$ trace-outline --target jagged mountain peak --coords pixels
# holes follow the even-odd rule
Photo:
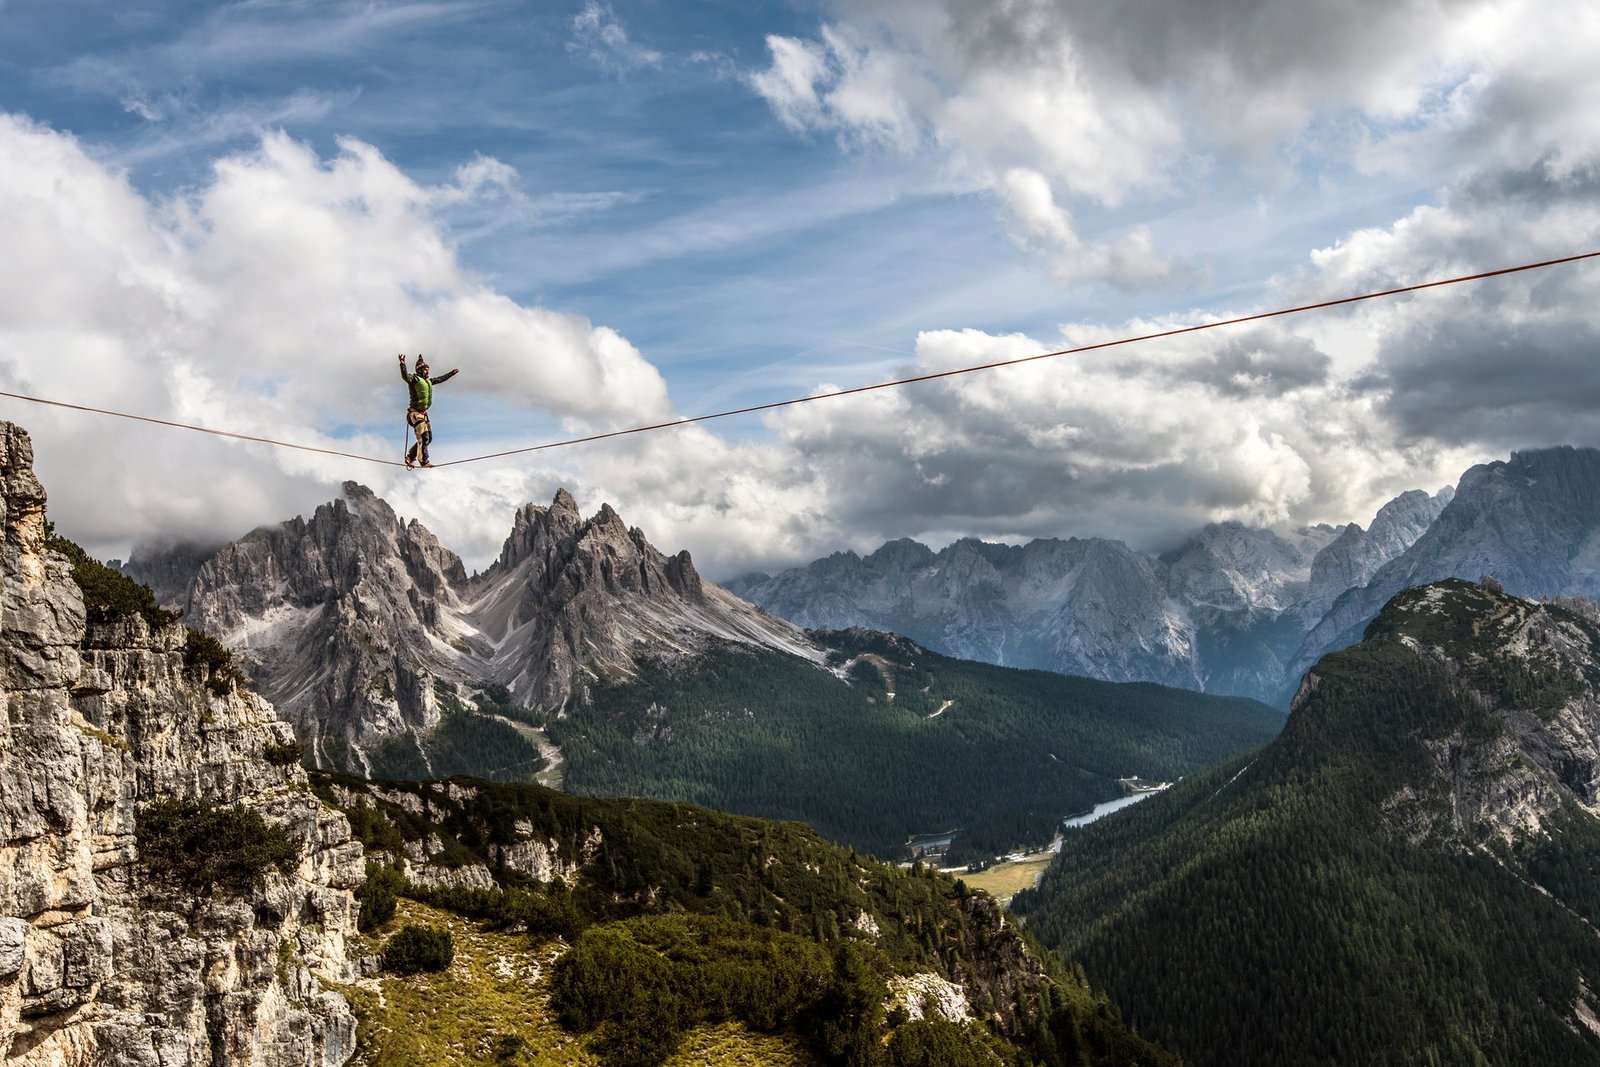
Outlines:
[[[398,517],[391,507],[371,489],[363,484],[352,480],[346,480],[341,485],[342,497],[331,503],[336,507],[342,503],[349,514],[359,518],[366,518],[393,526],[399,527]]]
[[[185,606],[196,623],[255,660],[262,689],[298,725],[317,764],[370,773],[369,754],[395,737],[424,735],[440,723],[444,711],[434,683],[503,686],[528,708],[557,710],[593,679],[628,676],[641,656],[692,656],[716,641],[767,645],[820,662],[822,655],[799,631],[701,579],[688,552],[662,553],[609,503],[585,520],[571,492],[558,490],[547,507],[529,503],[516,510],[499,558],[484,572],[469,578],[460,559],[417,519],[404,522],[369,488],[353,482],[311,515],[254,531],[211,556],[190,584]]]
[[[902,537],[885,543],[876,550],[864,558],[864,561],[876,566],[909,567],[923,565],[934,557],[933,549],[909,537]],[[858,560],[863,558],[852,552],[849,556]]]
[[[1278,614],[1290,608],[1304,593],[1316,554],[1337,537],[1338,532],[1331,526],[1309,527],[1284,535],[1272,530],[1249,527],[1236,520],[1206,524],[1180,549],[1162,558],[1170,564],[1170,589],[1184,602],[1204,608],[1240,612]]]
[[[1293,614],[1305,631],[1310,631],[1330,610],[1341,595],[1370,581],[1380,568],[1406,551],[1426,532],[1453,497],[1454,489],[1446,487],[1433,495],[1419,489],[1403,492],[1380,508],[1367,530],[1354,523],[1347,524],[1316,556],[1311,564],[1308,590]]]
[[[496,565],[503,570],[514,568],[535,553],[543,551],[553,544],[568,544],[586,535],[596,535],[602,539],[631,539],[642,549],[648,543],[642,530],[629,527],[609,502],[603,503],[594,516],[585,520],[571,492],[559,487],[548,507],[527,502],[515,513],[512,530],[504,544]]]
[[[604,503],[592,518],[583,519],[573,496],[561,488],[548,508],[529,503],[517,510],[512,530],[495,565],[474,581],[475,597],[483,597],[483,591],[506,582],[511,573],[531,569],[533,579],[548,595],[570,597],[596,579],[613,595],[634,594],[650,595],[661,588],[695,600],[702,595],[701,581],[687,549],[669,557],[654,547],[640,527],[630,527],[609,503]]]
[[[516,511],[511,532],[506,539],[496,565],[505,569],[517,566],[546,543],[565,538],[578,528],[582,521],[575,503],[567,492],[563,489],[558,491],[549,508],[529,502]]]
[[[1381,507],[1370,524],[1368,532],[1376,537],[1400,536],[1406,538],[1408,544],[1420,536],[1455,495],[1455,487],[1446,486],[1431,495],[1424,490],[1414,489],[1403,492]]]

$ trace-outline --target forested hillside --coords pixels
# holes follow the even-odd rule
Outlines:
[[[645,661],[635,679],[591,688],[583,702],[547,725],[566,755],[565,788],[586,794],[654,796],[772,817],[804,820],[830,838],[885,857],[899,857],[908,835],[961,828],[951,859],[978,858],[1024,843],[1047,843],[1059,818],[1120,794],[1119,777],[1172,780],[1276,733],[1282,716],[1253,700],[1211,697],[1149,684],[1116,684],[948,659],[892,635],[853,630],[808,633],[829,650],[833,674],[796,657],[749,646],[724,646],[689,662]]]
[[[1082,962],[1091,980],[1106,987],[1136,1025],[1195,1064],[1494,1063],[1600,1063],[1600,1032],[1593,990],[1600,988],[1599,824],[1594,817],[1600,630],[1576,613],[1452,581],[1406,592],[1391,602],[1358,646],[1323,658],[1309,676],[1282,735],[1113,818],[1072,834],[1040,886],[1012,902],[1040,938]]]
[[[1175,1064],[1177,1060],[1131,1033],[1106,1001],[1090,992],[1080,973],[1039,949],[988,897],[928,868],[894,868],[829,843],[804,826],[727,815],[681,804],[577,797],[531,785],[502,785],[459,779],[446,783],[383,783],[315,774],[318,793],[347,813],[369,852],[369,879],[362,896],[361,926],[379,940],[392,935],[396,893],[528,939],[550,972],[540,980],[551,1010],[523,1023],[525,1030],[559,1025],[608,1067],[652,1067],[667,1061],[683,1041],[719,1024],[790,1038],[818,1063],[873,1067],[976,1067],[980,1065]],[[506,1048],[521,1049],[534,1035],[508,1032]],[[368,1059],[385,1064],[380,1028]],[[360,1000],[373,1013],[380,997]]]

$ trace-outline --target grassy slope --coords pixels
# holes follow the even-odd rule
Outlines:
[[[1007,902],[1017,893],[1034,887],[1054,857],[1052,853],[1042,852],[1027,857],[1019,861],[1005,861],[981,872],[961,875],[962,879],[971,887],[989,893],[1002,902]]]
[[[354,952],[377,954],[386,938],[406,922],[448,928],[454,940],[455,959],[446,973],[403,976],[384,974],[342,989],[357,1011],[359,1049],[350,1067],[403,1067],[491,1063],[553,1067],[599,1067],[602,1062],[587,1040],[563,1030],[549,1004],[550,973],[564,946],[559,942],[536,942],[523,935],[495,931],[482,924],[411,900],[402,901],[394,919],[357,942]],[[729,1023],[692,1030],[665,1067],[815,1067],[818,1061],[795,1037],[755,1033],[743,1025]],[[520,1040],[520,1049],[496,1057],[507,1036]]]

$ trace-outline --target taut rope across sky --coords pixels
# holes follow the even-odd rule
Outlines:
[[[815,394],[553,441],[434,464],[433,469],[473,463],[657,431],[709,421],[1019,365],[1037,361],[1145,342],[1468,282],[1477,281],[1592,259],[1600,256],[1600,251],[1589,252],[1355,295],[1020,357],[881,382],[827,393]],[[374,464],[404,467],[400,461],[309,445],[0,390],[0,396],[37,404],[114,417],[282,448],[338,457]]]

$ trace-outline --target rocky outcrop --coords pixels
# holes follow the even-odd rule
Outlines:
[[[942,978],[934,972],[923,972],[913,975],[892,977],[888,983],[889,995],[885,1009],[891,1012],[898,1008],[909,1021],[936,1020],[960,1024],[971,1020],[971,1013],[965,991],[961,986]]]
[[[503,686],[521,706],[558,712],[591,681],[629,676],[641,655],[664,660],[694,654],[713,640],[765,645],[815,659],[822,658],[798,630],[701,579],[688,553],[662,554],[608,505],[586,520],[569,493],[561,489],[547,508],[529,503],[518,511],[499,558],[486,572],[469,578],[459,559],[417,521],[404,522],[368,489],[351,481],[341,497],[303,518],[260,529],[221,549],[199,568],[181,604],[187,619],[250,659],[261,691],[295,724],[315,765],[370,774],[376,750],[402,739],[427,763],[428,735],[453,705],[440,697],[440,686]],[[141,567],[159,569],[160,558],[147,555]]]
[[[363,878],[363,856],[344,817],[313,796],[297,763],[268,758],[293,738],[263,700],[185,662],[185,628],[174,624],[153,627],[138,615],[91,623],[67,563],[46,546],[43,491],[33,476],[31,444],[21,429],[0,423],[0,519],[6,535],[0,569],[0,896],[0,1059],[3,1063],[156,1067],[163,1064],[301,1067],[343,1064],[353,1052],[354,1019],[346,1003],[324,983],[350,980],[343,942],[356,926],[353,890]],[[199,894],[168,884],[142,862],[136,832],[141,808],[160,799],[247,807],[290,835],[300,858],[293,872],[270,871],[247,897]]]
[[[436,831],[406,841],[399,851],[375,850],[369,857],[396,867],[412,884],[427,888],[489,889],[497,885],[495,871],[546,885],[559,881],[573,886],[584,866],[593,860],[603,841],[599,827],[591,825],[565,848],[554,836],[538,831],[530,819],[513,819],[509,826],[483,826],[479,812],[492,809],[492,788],[469,782],[417,782],[403,785],[345,779],[326,783],[328,794],[341,810],[352,811],[359,807],[377,811],[403,812],[419,825],[472,825],[472,837],[490,839],[481,862],[463,862],[459,847],[452,851]]]
[[[1394,824],[1416,841],[1475,841],[1491,835],[1508,843],[1548,833],[1553,815],[1575,807],[1593,814],[1600,799],[1600,697],[1590,680],[1600,677],[1600,626],[1564,607],[1516,598],[1497,589],[1456,580],[1409,590],[1390,601],[1377,625],[1466,690],[1497,727],[1487,731],[1468,722],[1419,739],[1432,760],[1435,778],[1422,786],[1407,786],[1386,800],[1384,807]],[[1468,619],[1468,626],[1449,626],[1457,619]]]

